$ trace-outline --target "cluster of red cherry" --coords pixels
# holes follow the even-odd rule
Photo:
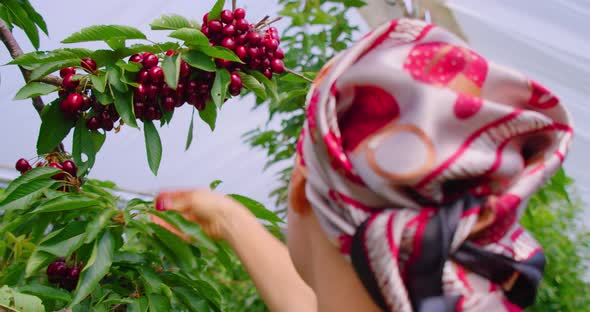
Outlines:
[[[225,68],[231,71],[239,70],[244,66],[262,72],[267,78],[271,79],[274,72],[280,74],[284,72],[285,68],[282,60],[285,56],[283,51],[279,48],[280,38],[278,31],[275,27],[269,27],[265,30],[261,29],[269,25],[263,21],[257,24],[249,24],[246,18],[246,11],[242,8],[238,8],[233,11],[229,10],[224,10],[221,12],[220,19],[209,19],[208,14],[203,17],[203,24],[201,30],[209,39],[212,45],[221,46],[231,50],[245,63],[244,65],[227,60],[217,59],[216,62],[219,67]],[[230,84],[230,93],[235,94],[238,88],[232,89]]]
[[[81,270],[81,266],[68,266],[64,259],[59,259],[48,265],[46,272],[48,279],[50,283],[57,284],[61,288],[71,291],[75,289],[77,285],[79,278]]]
[[[67,174],[74,178],[77,177],[77,166],[73,160],[68,159],[62,162],[55,161],[47,162],[41,161],[37,162],[36,167],[52,167],[63,171],[51,177],[56,180],[64,180]],[[17,170],[22,174],[24,174],[32,169],[32,167],[28,160],[22,158],[17,161],[15,166]]]

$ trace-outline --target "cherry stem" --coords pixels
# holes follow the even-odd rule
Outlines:
[[[265,24],[268,26],[282,19],[282,18],[283,17],[279,16],[268,22]]]
[[[298,72],[288,68],[285,68],[285,71],[296,76],[301,78],[307,81],[308,82],[313,83],[313,80],[307,77],[306,77],[302,74]]]
[[[232,0],[232,11],[235,11],[236,9],[237,3],[236,3],[237,1],[236,0]]]
[[[270,16],[266,15],[268,16],[266,16],[255,25],[255,29],[257,29],[261,26],[263,26],[270,17]]]

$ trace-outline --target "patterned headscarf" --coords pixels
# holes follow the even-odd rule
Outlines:
[[[298,159],[307,176],[306,194],[324,231],[350,261],[373,300],[385,311],[518,311],[534,302],[537,286],[542,277],[545,260],[540,245],[517,223],[530,197],[562,164],[573,134],[568,113],[555,96],[539,84],[514,70],[494,64],[468,48],[465,42],[447,31],[420,21],[403,19],[382,26],[330,61],[318,75],[308,96],[306,122],[298,146]]]

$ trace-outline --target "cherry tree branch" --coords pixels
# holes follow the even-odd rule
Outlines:
[[[23,55],[23,51],[5,22],[0,18],[0,39],[4,44],[9,52],[12,58],[15,59],[22,55]],[[50,75],[39,79],[38,81],[46,83],[57,86],[61,86],[62,79],[56,76]],[[36,109],[40,114],[44,106],[43,100],[39,96],[32,99],[34,108]],[[30,71],[21,66],[19,66],[25,82],[29,82],[31,73]]]

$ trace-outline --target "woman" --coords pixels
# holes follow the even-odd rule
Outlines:
[[[297,164],[290,182],[287,247],[270,235],[243,206],[227,197],[205,190],[164,193],[157,199],[165,208],[180,211],[187,219],[200,224],[210,237],[225,240],[232,246],[252,277],[264,300],[272,311],[518,311],[533,303],[544,265],[543,251],[517,222],[531,195],[561,166],[572,136],[568,114],[557,98],[539,84],[512,70],[488,62],[455,36],[440,28],[416,20],[398,20],[381,27],[329,62],[316,78],[308,97],[306,122],[298,146]]]

